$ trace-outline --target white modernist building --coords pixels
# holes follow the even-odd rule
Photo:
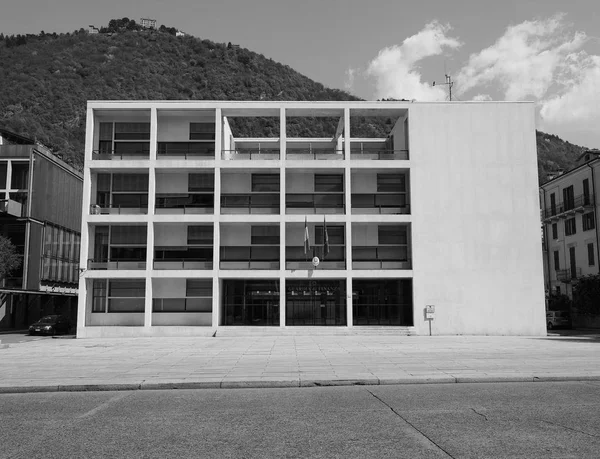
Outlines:
[[[374,326],[412,334],[486,334],[545,335],[544,293],[537,179],[534,104],[527,103],[296,102],[165,101],[96,101],[88,103],[85,160],[80,286],[77,337],[122,336],[206,335],[236,327],[268,327],[272,330],[317,330],[309,327],[343,327],[356,330]]]

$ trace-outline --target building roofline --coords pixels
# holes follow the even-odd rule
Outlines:
[[[585,163],[558,176],[550,180],[539,186],[540,189],[544,189],[545,186],[557,180],[572,174],[574,173],[585,166],[590,165],[590,164],[600,162],[600,158],[595,158]]]

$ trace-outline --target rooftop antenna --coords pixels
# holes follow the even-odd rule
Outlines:
[[[447,85],[449,89],[449,100],[452,101],[452,88],[454,83],[452,80],[451,76],[447,74],[445,74],[445,79],[446,79],[445,83],[441,83],[441,85]],[[432,86],[436,86],[436,82],[434,80]]]

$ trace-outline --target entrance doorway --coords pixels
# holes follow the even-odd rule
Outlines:
[[[222,309],[223,325],[266,326],[279,326],[279,281],[271,280],[223,279],[223,298]]]
[[[311,326],[346,326],[346,282],[343,278],[335,280],[287,280],[286,285],[286,326],[304,325]]]

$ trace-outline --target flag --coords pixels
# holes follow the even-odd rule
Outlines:
[[[325,216],[324,217],[323,233],[324,241],[324,250],[323,254],[325,258],[326,255],[328,255],[330,249],[329,246],[329,241],[327,229],[326,225]]]
[[[309,232],[307,224],[307,220],[305,216],[305,222],[304,241],[304,253],[307,254],[310,250]]]

